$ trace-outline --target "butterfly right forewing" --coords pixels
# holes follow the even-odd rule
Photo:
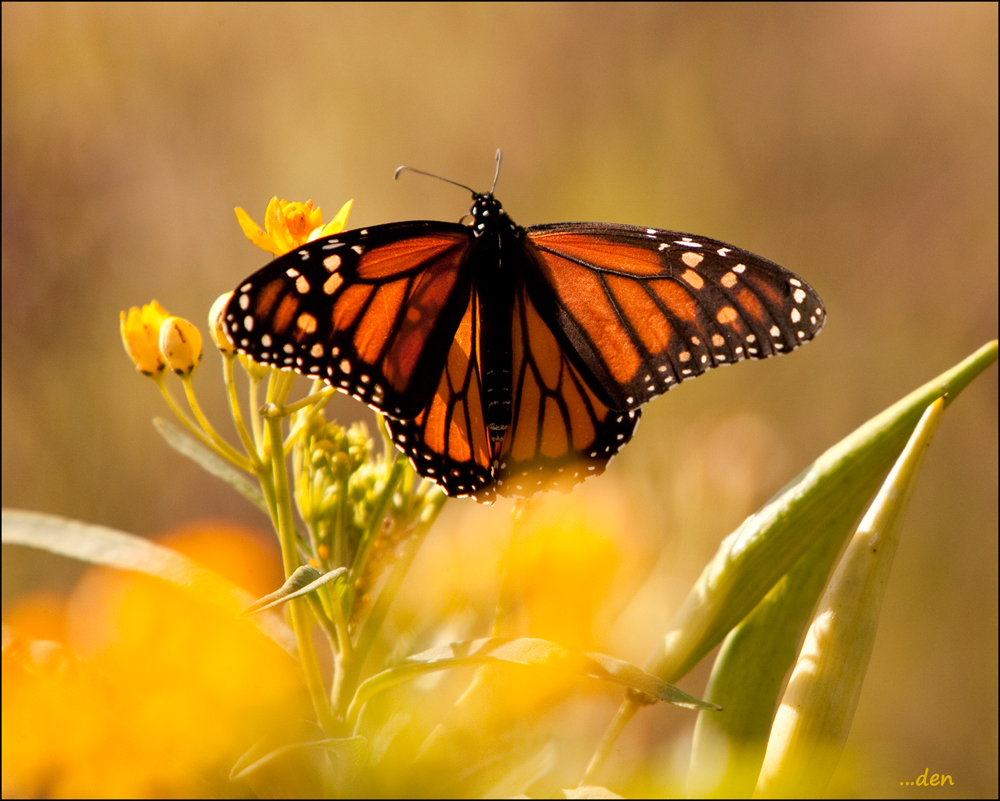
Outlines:
[[[768,260],[718,241],[669,231],[608,224],[559,224],[530,227],[526,232],[539,274],[529,281],[540,311],[577,359],[582,373],[590,377],[613,408],[634,409],[677,384],[715,367],[748,358],[763,358],[793,349],[816,335],[825,321],[825,310],[817,294],[801,279]]]

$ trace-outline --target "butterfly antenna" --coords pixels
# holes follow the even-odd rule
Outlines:
[[[467,186],[440,176],[404,165],[397,168],[394,175],[394,180],[398,178],[401,172],[406,171],[410,171],[446,182],[457,186],[467,190],[473,195],[477,194],[474,190]]]
[[[490,192],[491,196],[494,192],[495,188],[499,175],[501,165],[502,157],[502,151],[498,147],[496,154],[496,167],[494,179]]]

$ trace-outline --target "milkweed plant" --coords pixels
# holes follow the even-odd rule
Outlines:
[[[110,726],[109,719],[145,708],[146,691],[115,683],[111,667],[93,664],[55,641],[30,639],[6,624],[4,689],[4,794],[205,794],[490,796],[557,792],[561,781],[579,771],[562,792],[568,797],[607,797],[620,735],[644,706],[663,702],[697,717],[687,771],[654,791],[703,795],[822,795],[841,756],[872,650],[882,598],[914,476],[945,407],[998,356],[995,341],[885,410],[828,450],[723,541],[672,618],[645,666],[531,636],[511,636],[505,621],[515,584],[504,577],[493,627],[472,640],[448,641],[447,630],[414,634],[391,629],[389,611],[447,498],[438,486],[420,478],[380,426],[375,436],[360,423],[344,428],[324,414],[334,389],[316,380],[304,397],[292,399],[295,374],[261,366],[238,354],[219,323],[231,293],[213,304],[206,330],[219,353],[236,442],[225,439],[200,408],[192,380],[204,356],[199,327],[153,303],[121,313],[121,340],[139,372],[153,381],[181,425],[154,421],[165,441],[265,512],[278,538],[285,581],[257,598],[175,549],[122,532],[28,512],[4,510],[3,539],[165,582],[195,600],[191,607],[157,599],[148,609],[175,605],[196,629],[214,615],[241,634],[209,635],[200,647],[233,655],[215,668],[226,677],[198,706],[217,710],[208,720],[245,720],[246,740],[221,750],[230,771],[220,775],[205,723],[166,725],[180,708],[148,710],[141,735],[120,743],[128,753],[154,750],[159,768],[100,774],[94,730]],[[519,680],[543,685],[553,674],[616,684],[622,701],[587,764],[567,765],[545,736],[526,737],[510,720],[540,712],[511,709],[507,728],[481,725],[485,707],[505,701],[498,690]],[[275,255],[345,228],[350,202],[325,226],[318,206],[274,199],[260,228],[241,208],[236,215],[250,241]],[[52,745],[66,753],[42,758],[32,721],[67,708],[101,710],[95,719],[77,710]],[[721,643],[702,701],[672,686]],[[197,651],[169,664],[197,681],[206,662]],[[514,537],[531,513],[531,504],[519,500],[511,517]],[[239,636],[265,644],[268,656],[243,657]],[[465,691],[444,693],[437,679],[452,672]],[[265,726],[254,726],[255,704],[276,707]],[[143,642],[158,650],[169,632],[161,628]],[[249,683],[241,678],[252,666],[266,672]],[[179,380],[186,408],[170,388]],[[139,605],[135,595],[123,594],[121,603]],[[228,691],[241,700],[229,707]]]

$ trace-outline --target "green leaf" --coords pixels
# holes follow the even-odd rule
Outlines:
[[[843,543],[838,531],[833,530],[833,534],[816,543],[776,585],[748,616],[726,636],[704,694],[726,708],[725,720],[721,721],[700,715],[695,727],[687,789],[690,797],[721,796],[750,797],[756,784],[774,714],[785,678],[797,655],[804,632]]]
[[[88,524],[60,517],[24,511],[4,509],[2,515],[2,543],[36,548],[78,560],[141,573],[162,579],[193,593],[235,616],[255,600],[252,595],[221,576],[174,550],[134,535],[101,526]],[[293,633],[278,616],[272,614],[257,617],[250,621],[266,636],[291,655],[296,656],[297,650]]]
[[[943,412],[942,399],[929,406],[849,544],[813,618],[772,727],[756,793],[770,798],[821,794],[837,766],[852,723],[875,640],[883,597],[901,532],[902,522],[920,465]]]
[[[700,701],[647,673],[635,665],[600,653],[574,651],[544,640],[533,638],[514,639],[498,637],[456,643],[431,649],[409,657],[393,667],[370,678],[359,687],[348,712],[348,718],[354,720],[363,705],[370,697],[400,682],[425,673],[470,665],[499,664],[516,664],[553,669],[578,676],[596,678],[618,684],[656,699],[691,709],[717,709],[714,705]]]
[[[754,708],[740,724],[748,740],[769,729],[779,687],[797,652],[800,639],[835,559],[928,406],[940,397],[946,406],[974,379],[997,360],[998,343],[995,339],[952,368],[895,403],[822,454],[815,462],[724,540],[669,624],[661,646],[647,663],[647,670],[668,682],[679,680],[712,649],[772,591],[781,603],[774,606],[780,621],[764,616],[751,623],[762,635],[760,649],[771,656],[760,673],[746,672],[753,691],[739,696],[741,704],[749,702]],[[627,697],[605,734],[586,771],[584,781],[593,780],[621,732],[641,704],[639,699]],[[812,553],[782,586],[776,586],[811,549]],[[695,742],[693,765],[701,758]],[[710,764],[716,755],[705,753],[705,764]],[[721,695],[708,696],[717,702]]]
[[[678,680],[716,646],[763,598],[811,547],[823,540],[837,550],[856,527],[863,512],[903,448],[927,406],[941,396],[947,406],[960,391],[997,359],[997,341],[993,341],[956,366],[894,404],[821,455],[812,465],[725,540],[670,623],[661,649],[652,657],[646,669],[668,682]]]
[[[263,494],[257,486],[247,478],[245,474],[195,438],[177,428],[163,418],[157,417],[152,420],[158,432],[173,449],[195,462],[207,472],[225,482],[263,511],[266,515],[271,516]]]
[[[369,757],[369,749],[367,740],[360,736],[345,738],[327,738],[291,743],[267,750],[260,744],[256,744],[240,757],[230,771],[230,779],[233,781],[249,779],[254,773],[265,767],[272,767],[276,763],[284,763],[287,757],[297,752],[318,750],[345,758],[352,763],[366,762]]]
[[[756,786],[784,679],[797,656],[809,622],[823,613],[813,613],[842,545],[840,538],[826,537],[814,546],[737,628],[727,637],[714,668],[705,694],[731,711],[724,720],[701,717],[696,728],[688,790],[693,795],[726,795],[749,796]],[[867,521],[876,510],[885,507],[886,493],[895,487],[903,494],[896,499],[895,510],[902,511],[915,471],[914,447],[921,456],[943,407],[941,399],[931,404],[865,517]],[[857,692],[871,648],[862,658],[854,656],[833,668],[838,689],[829,701],[840,710],[851,696],[855,699],[849,714],[853,718],[857,696],[846,692],[843,683],[858,676]],[[858,612],[865,588],[855,585],[837,616],[836,627],[841,633]],[[847,559],[866,526],[864,521],[836,571],[841,576]],[[895,549],[895,540],[878,548],[880,556],[890,562]],[[809,782],[819,779],[817,765],[803,758],[801,764],[808,762]],[[868,643],[873,642],[878,612],[867,623]],[[831,737],[838,728],[825,718],[820,727]],[[875,578],[875,588],[884,587],[887,575]],[[819,665],[810,657],[810,674],[817,675]],[[805,710],[800,708],[798,717],[805,717]],[[933,409],[933,421],[927,420]]]
[[[242,614],[247,615],[267,610],[280,605],[292,599],[309,593],[328,582],[347,573],[347,567],[340,567],[324,574],[313,566],[303,565],[296,569],[279,590],[261,598],[244,610]]]

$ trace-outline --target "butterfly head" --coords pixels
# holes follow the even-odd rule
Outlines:
[[[473,232],[477,238],[486,233],[508,227],[515,232],[519,229],[507,215],[499,201],[494,196],[492,192],[485,193],[473,193],[473,203],[470,209]]]

